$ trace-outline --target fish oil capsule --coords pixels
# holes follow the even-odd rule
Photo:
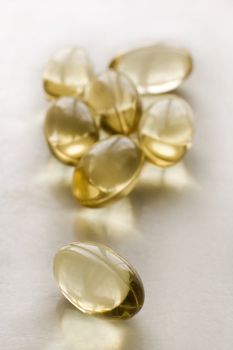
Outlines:
[[[59,250],[54,259],[54,274],[58,284],[64,296],[76,307],[82,312],[96,316],[104,316],[113,318],[126,319],[135,315],[142,307],[144,300],[144,289],[140,278],[134,268],[125,260],[111,249],[101,244],[92,242],[76,242],[68,245]]]
[[[136,49],[126,53],[117,57],[110,63],[110,67],[128,75],[136,86],[140,94],[158,94],[168,92],[173,90],[180,86],[190,73],[192,69],[192,59],[186,49],[165,45],[167,44],[158,44],[153,46]]]
[[[82,101],[69,97],[61,97],[52,103],[47,112],[44,128],[46,140],[52,152],[57,159],[68,165],[76,165],[81,156],[83,155],[98,138],[98,130],[93,115],[93,111]]]
[[[55,98],[62,96],[70,96],[83,97],[87,85],[93,76],[93,71],[89,59],[87,55],[83,49],[78,47],[68,47],[62,49],[54,54],[55,55],[51,58],[46,67],[43,74],[43,83],[44,89],[48,96]]]
[[[128,137],[119,135],[115,135],[94,144],[86,154],[82,158],[75,169],[72,187],[74,196],[85,206],[93,207],[102,206],[112,200],[126,195],[132,190],[141,171],[144,161],[143,153],[135,143]]]
[[[163,167],[171,166],[180,160],[185,154],[188,148],[191,147],[193,132],[193,120],[191,108],[185,100],[175,95],[168,94],[157,97],[152,105],[145,110],[139,125],[138,133],[140,145],[148,160],[158,166]]]
[[[90,105],[96,110],[98,114],[102,116],[102,126],[109,131],[124,134],[128,134],[135,130],[138,123],[141,112],[141,107],[138,94],[133,84],[125,75],[112,70],[109,70],[104,73],[94,78],[88,87],[86,98]]]

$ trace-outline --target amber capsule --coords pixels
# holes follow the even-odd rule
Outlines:
[[[136,86],[140,94],[158,94],[168,92],[173,90],[180,86],[190,73],[192,69],[192,60],[187,50],[164,44],[158,44],[153,46],[145,47],[133,50],[117,57],[110,63],[109,67],[124,73],[129,76]]]
[[[68,165],[76,165],[81,156],[89,149],[94,142],[98,140],[98,130],[94,118],[94,112],[82,101],[69,97],[63,97],[58,99],[53,103],[52,103],[47,112],[44,129],[46,139],[51,150],[57,159]]]
[[[60,50],[53,55],[49,61],[44,71],[43,76],[43,81],[44,89],[48,96],[56,98],[60,96],[68,96],[83,97],[85,92],[86,87],[90,81],[93,76],[93,71],[89,59],[87,55],[83,49],[78,47],[68,47]]]
[[[81,204],[92,207],[102,206],[112,200],[126,195],[132,190],[141,171],[143,165],[144,159],[143,153],[131,139],[125,136],[115,135],[94,144],[88,152],[82,157],[75,170],[73,178],[73,195],[79,200]]]
[[[139,125],[138,133],[140,145],[148,160],[158,166],[163,167],[171,166],[180,160],[185,154],[188,148],[191,147],[193,132],[193,120],[191,108],[185,100],[175,95],[169,94],[159,96],[155,99],[154,103],[145,110]]]
[[[87,90],[86,98],[90,105],[96,110],[98,114],[102,116],[102,126],[109,131],[119,133],[128,134],[135,130],[139,120],[141,112],[141,106],[138,94],[136,89],[130,80],[123,74],[112,70],[109,70],[104,73],[94,78],[88,87]]]
[[[82,312],[96,316],[104,316],[113,318],[126,319],[135,315],[142,307],[144,300],[144,289],[140,278],[134,268],[125,260],[111,249],[101,244],[92,242],[76,242],[68,245],[59,250],[54,259],[54,273],[58,284],[64,296],[76,307]]]

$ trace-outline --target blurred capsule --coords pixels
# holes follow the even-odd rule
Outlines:
[[[130,80],[123,74],[112,70],[109,70],[104,73],[94,78],[88,87],[86,98],[88,102],[102,118],[102,126],[109,131],[117,133],[128,134],[136,129],[141,113],[141,107],[138,94],[136,89]]]
[[[136,49],[125,53],[113,59],[109,66],[118,71],[125,73],[133,82],[136,86],[140,94],[158,94],[168,92],[173,90],[180,86],[184,80],[188,77],[192,69],[192,60],[190,55],[187,50],[164,44],[158,44],[153,46]]]
[[[85,92],[86,87],[90,81],[93,76],[93,71],[89,59],[87,55],[83,49],[78,47],[68,47],[60,50],[53,55],[49,61],[44,71],[43,76],[43,83],[44,89],[48,96],[55,98],[62,96],[70,96],[83,97]]]
[[[139,125],[138,134],[140,145],[148,160],[158,166],[165,167],[173,165],[179,161],[186,153],[187,149],[191,147],[193,134],[193,117],[191,108],[185,100],[175,95],[169,94],[159,96],[155,99],[154,103],[145,110]]]
[[[86,153],[93,143],[98,140],[98,130],[94,118],[94,113],[84,102],[70,97],[63,97],[56,100],[49,108],[46,116],[44,129],[46,139],[51,150],[57,159],[68,165],[76,165],[81,156]]]

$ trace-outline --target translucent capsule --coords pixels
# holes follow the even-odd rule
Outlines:
[[[140,122],[139,127],[138,134],[141,147],[149,161],[161,167],[166,167],[174,164],[180,160],[185,154],[188,148],[191,146],[193,133],[193,123],[192,112],[190,107],[185,100],[175,95],[169,94],[157,97],[152,105],[147,108],[144,113]]]
[[[144,157],[142,152],[134,142],[129,138],[125,136],[115,135],[101,141],[93,145],[89,151],[82,157],[76,168],[73,179],[73,195],[79,200],[81,204],[92,207],[102,206],[111,200],[127,195],[133,188],[140,173],[144,162]]]
[[[44,129],[46,139],[51,150],[57,159],[68,165],[75,165],[83,154],[87,152],[90,147],[98,138],[98,130],[93,117],[93,111],[82,101],[69,97],[63,97],[56,100],[49,108],[46,116]]]
[[[110,63],[110,67],[128,75],[135,84],[140,94],[157,94],[171,91],[177,88],[189,75],[192,69],[192,60],[188,52],[182,48],[178,48],[162,44],[158,44],[153,46],[136,49],[117,57]]]
[[[51,97],[70,96],[83,97],[87,85],[90,81],[93,76],[93,71],[89,59],[86,54],[84,50],[78,47],[68,47],[60,50],[51,58],[46,67],[43,74],[43,83],[45,92]]]
[[[141,107],[136,89],[130,80],[125,75],[112,70],[109,70],[93,79],[87,90],[86,98],[89,103],[102,117],[102,126],[112,132],[127,134],[131,133],[136,127],[138,123],[141,112]]]
[[[60,288],[64,296],[76,307],[82,312],[93,315],[124,319],[130,318],[140,310],[144,301],[144,292],[143,285],[137,273],[132,266],[121,257],[109,248],[101,244],[92,242],[77,242],[64,247],[56,254],[54,261],[54,274]]]

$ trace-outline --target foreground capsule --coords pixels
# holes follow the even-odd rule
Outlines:
[[[90,81],[93,76],[93,71],[89,59],[87,55],[83,49],[78,47],[68,47],[62,49],[54,54],[55,55],[51,58],[46,67],[43,74],[43,81],[44,89],[48,96],[56,98],[60,96],[72,96],[83,97],[87,85]]]
[[[88,87],[86,97],[88,102],[98,114],[102,116],[102,126],[109,131],[118,133],[129,134],[136,129],[141,113],[141,107],[138,94],[136,89],[130,80],[125,75],[112,70],[109,70],[104,73],[94,78]]]
[[[55,101],[50,107],[47,112],[44,129],[46,139],[51,150],[57,159],[68,165],[75,165],[83,154],[89,149],[94,142],[98,140],[98,130],[94,120],[93,111],[82,101],[69,97],[63,97]]]
[[[81,204],[92,207],[102,206],[111,200],[127,195],[133,188],[140,173],[144,162],[144,157],[142,152],[134,142],[129,138],[125,136],[115,135],[94,144],[91,148],[82,158],[78,164],[73,177],[73,195],[79,200]]]
[[[76,307],[81,311],[85,313],[97,316],[103,316],[115,318],[126,319],[135,315],[142,307],[144,300],[144,289],[140,278],[134,268],[120,256],[109,248],[101,244],[92,242],[76,242],[68,245],[62,248],[56,255],[54,261],[54,273],[58,284],[64,296]]]
[[[136,49],[126,53],[117,57],[110,63],[109,67],[124,73],[129,76],[136,86],[140,94],[156,94],[168,92],[173,90],[180,86],[190,73],[192,69],[192,60],[188,52],[184,49],[166,45],[164,44],[158,44],[153,46]]]
[[[193,132],[193,121],[192,112],[190,107],[185,100],[175,95],[169,94],[157,97],[154,103],[145,110],[139,125],[138,134],[141,147],[149,161],[160,167],[165,167],[173,165],[181,159],[185,154],[188,148],[191,147]]]

